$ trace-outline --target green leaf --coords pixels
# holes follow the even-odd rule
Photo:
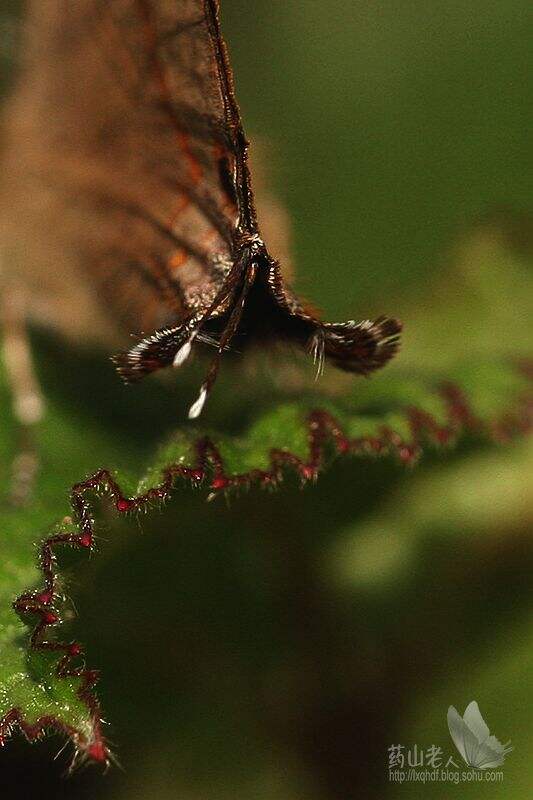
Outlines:
[[[297,402],[269,403],[244,430],[231,435],[185,427],[170,437],[136,486],[128,475],[139,470],[140,457],[131,436],[116,430],[113,420],[89,420],[83,408],[61,403],[51,395],[47,416],[39,436],[45,459],[34,504],[4,513],[0,586],[0,633],[3,652],[0,669],[0,712],[3,741],[18,724],[31,740],[52,726],[70,735],[82,756],[105,762],[109,755],[102,736],[99,706],[91,690],[97,675],[85,667],[77,642],[59,636],[59,620],[73,615],[65,594],[68,587],[56,561],[62,550],[76,548],[88,551],[94,547],[98,515],[95,507],[96,493],[111,495],[116,512],[127,520],[132,512],[158,506],[168,498],[176,482],[202,488],[209,497],[253,485],[275,487],[292,473],[301,484],[311,481],[336,458],[387,458],[403,463],[414,463],[426,448],[449,445],[466,433],[477,438],[507,438],[526,429],[530,379],[523,367],[506,362],[464,365],[441,381],[432,377],[407,378],[394,371],[354,385],[352,397],[333,398],[302,395]],[[37,560],[33,543],[43,535],[43,520],[60,517],[63,493],[78,469],[81,480],[72,487],[70,517],[53,527],[40,546]],[[2,443],[2,461],[6,470],[15,445],[6,429]],[[101,469],[83,478],[95,460],[126,466],[117,472]]]

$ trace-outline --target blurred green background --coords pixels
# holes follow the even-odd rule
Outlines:
[[[95,768],[61,779],[68,755],[50,761],[62,742],[57,736],[32,749],[19,738],[0,755],[3,787],[54,798],[260,800],[451,797],[527,800],[533,785],[533,722],[532,527],[531,442],[500,448],[470,440],[452,453],[435,454],[410,473],[392,463],[355,461],[330,469],[312,489],[286,485],[275,496],[254,492],[226,504],[180,489],[163,515],[119,526],[103,504],[101,551],[88,561],[64,555],[76,615],[72,631],[86,644],[90,665],[103,670],[99,693],[123,772],[114,768],[103,778]],[[521,2],[399,2],[222,0],[223,20],[248,133],[268,150],[268,182],[285,203],[292,219],[296,286],[322,306],[329,318],[364,317],[385,312],[404,318],[405,346],[392,371],[441,370],[465,356],[525,354],[530,346],[533,185],[531,3]],[[56,427],[49,458],[61,517],[69,484],[102,462],[139,471],[160,439],[177,423],[178,388],[145,386],[132,398],[117,382],[103,354],[76,351],[42,333],[34,338],[40,373]],[[390,784],[387,749],[391,743],[439,745],[459,763],[446,728],[446,710],[451,703],[461,711],[475,698],[493,733],[516,747],[503,766],[503,784]],[[231,394],[236,375],[228,368],[208,423],[237,429],[250,416],[255,388],[244,398]],[[7,86],[16,54],[15,2],[2,4],[0,57]],[[95,442],[76,457],[77,429]],[[73,452],[62,466],[52,459]]]

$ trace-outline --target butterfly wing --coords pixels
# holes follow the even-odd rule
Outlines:
[[[468,705],[465,710],[463,717],[466,724],[479,742],[484,742],[489,737],[490,733],[489,729],[484,720],[480,712],[478,704],[476,701],[471,701]]]
[[[472,748],[476,746],[476,741],[464,720],[454,706],[450,706],[447,715],[447,719],[450,735],[458,751],[466,763],[471,765],[470,758]]]
[[[479,707],[476,701],[472,701],[465,710],[463,718],[465,723],[479,744],[476,749],[472,754],[472,766],[482,769],[490,768],[499,766],[504,763],[505,755],[512,749],[502,744],[495,736],[491,736],[489,729],[480,712]]]
[[[205,303],[213,293],[213,279],[228,266],[237,216],[235,148],[232,111],[221,89],[219,62],[210,28],[218,8],[212,0],[53,0],[43,3],[36,0],[29,4],[27,31],[27,65],[11,113],[12,158],[8,159],[12,173],[25,171],[17,186],[33,184],[46,193],[45,209],[51,219],[60,220],[62,247],[78,260],[102,303],[109,303],[130,330],[151,329],[180,318],[186,306]],[[37,221],[26,216],[25,225]]]
[[[505,756],[509,751],[495,737],[491,737],[478,746],[475,759],[471,765],[479,769],[485,769],[494,768],[500,766],[504,763]]]

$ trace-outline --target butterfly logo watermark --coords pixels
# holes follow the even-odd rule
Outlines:
[[[501,766],[504,762],[506,757],[513,749],[508,741],[504,746],[494,735],[490,735],[490,731],[481,714],[477,702],[473,701],[468,704],[462,718],[454,706],[449,706],[447,718],[450,735],[457,749],[467,765],[482,770]]]
[[[455,753],[448,752],[446,748],[435,744],[424,747],[416,743],[408,746],[403,744],[391,744],[388,749],[388,758],[389,780],[401,783],[406,781],[423,783],[438,782],[502,782],[504,771],[495,769],[502,766],[506,757],[513,749],[509,742],[502,744],[490,731],[482,716],[477,701],[472,701],[467,706],[462,717],[454,706],[450,706],[447,713],[447,722],[451,738],[463,760],[469,769],[462,769]]]

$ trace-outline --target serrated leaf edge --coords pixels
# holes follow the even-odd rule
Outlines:
[[[29,741],[36,741],[52,728],[72,738],[76,749],[75,761],[81,759],[108,764],[111,754],[102,732],[101,710],[93,689],[98,679],[97,671],[71,665],[83,654],[80,643],[46,640],[46,631],[60,624],[61,620],[55,605],[59,598],[54,549],[66,545],[91,551],[95,541],[95,525],[90,503],[84,495],[91,492],[110,495],[119,514],[126,514],[143,509],[168,499],[178,477],[200,487],[210,475],[210,495],[254,484],[271,487],[281,483],[285,468],[293,469],[304,483],[315,480],[324,462],[326,446],[330,444],[337,455],[382,456],[392,455],[405,464],[415,463],[427,442],[442,446],[450,443],[465,431],[474,431],[501,443],[509,440],[517,434],[530,432],[533,425],[533,399],[529,396],[520,398],[515,407],[497,419],[486,423],[475,416],[462,389],[457,384],[445,383],[437,391],[445,403],[445,424],[439,423],[431,414],[411,406],[404,409],[411,436],[408,442],[388,426],[382,426],[376,436],[348,437],[335,417],[327,411],[317,410],[310,412],[305,419],[309,445],[308,456],[305,460],[286,450],[270,449],[270,470],[253,469],[243,474],[227,474],[221,452],[210,438],[202,437],[195,442],[196,464],[171,464],[161,470],[161,483],[134,497],[127,497],[112,473],[106,469],[100,469],[71,488],[70,501],[76,525],[75,531],[57,532],[40,544],[39,560],[45,583],[41,590],[22,593],[12,605],[23,618],[38,616],[38,621],[30,635],[30,647],[35,650],[48,650],[61,654],[56,669],[58,678],[75,677],[82,680],[77,694],[88,709],[91,731],[90,736],[50,715],[39,717],[35,723],[28,722],[22,710],[14,707],[0,720],[0,745],[4,745],[17,726]],[[529,365],[521,365],[521,372],[533,379],[533,371]]]

